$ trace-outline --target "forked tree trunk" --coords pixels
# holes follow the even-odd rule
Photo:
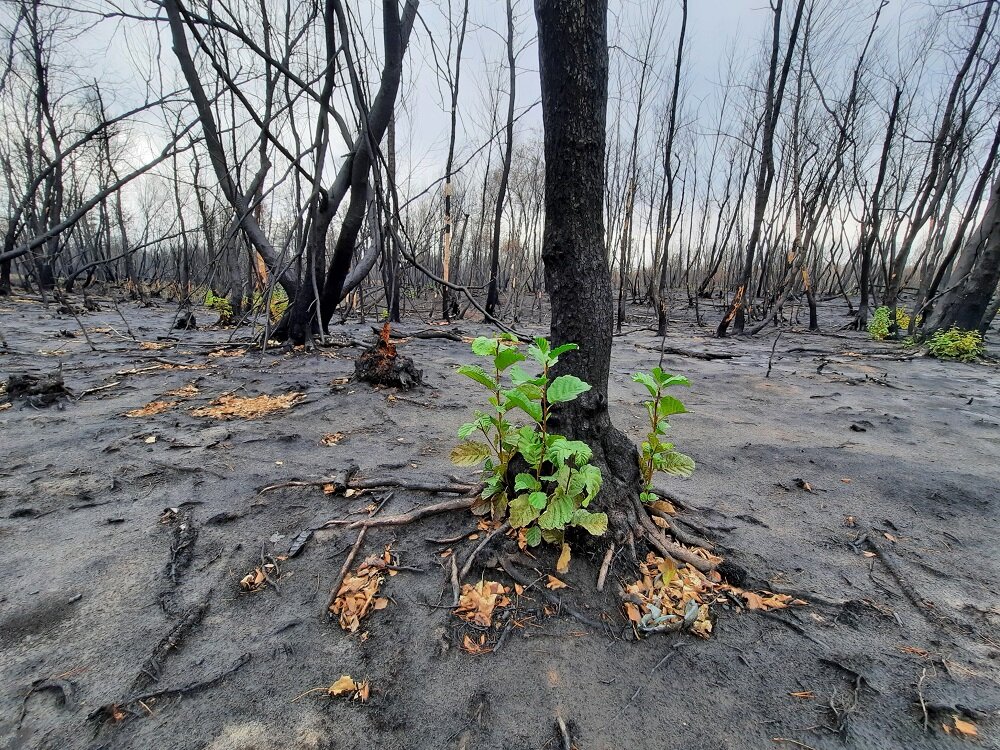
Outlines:
[[[604,250],[604,197],[605,141],[608,83],[607,0],[534,0],[538,31],[545,160],[545,217],[542,254],[547,288],[551,299],[551,336],[553,343],[576,342],[581,350],[562,356],[555,373],[572,373],[591,384],[592,390],[562,407],[556,418],[556,429],[572,438],[586,441],[593,448],[595,461],[604,474],[604,487],[594,506],[608,513],[613,534],[622,535],[634,527],[633,500],[641,485],[636,449],[629,439],[612,425],[608,409],[608,386],[614,318],[611,276]]]

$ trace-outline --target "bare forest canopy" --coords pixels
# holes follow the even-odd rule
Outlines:
[[[4,176],[0,286],[69,293],[100,282],[125,283],[135,296],[162,295],[187,306],[209,299],[237,320],[265,321],[269,336],[301,344],[324,332],[335,314],[360,305],[394,321],[430,294],[447,319],[470,311],[514,325],[526,309],[541,308],[545,287],[541,260],[544,163],[540,124],[535,15],[529,1],[412,0],[383,2],[250,0],[9,0],[0,7],[0,163]],[[662,329],[675,306],[689,307],[720,335],[783,323],[789,304],[809,304],[812,328],[819,326],[816,298],[843,296],[858,328],[878,305],[908,309],[911,333],[942,328],[988,329],[999,304],[1000,7],[996,1],[789,0],[717,4],[674,0],[666,3],[613,3],[609,17],[609,80],[604,239],[620,331],[632,304],[648,304]],[[742,37],[719,41],[717,29],[745,25]]]

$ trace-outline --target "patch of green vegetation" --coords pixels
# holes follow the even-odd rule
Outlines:
[[[873,340],[880,341],[890,337],[890,322],[892,318],[892,310],[887,306],[881,306],[875,310],[867,328],[870,336]],[[895,311],[895,330],[904,331],[908,330],[912,319],[905,309],[897,307]],[[916,319],[916,326],[921,323],[922,317],[918,315]]]
[[[463,441],[452,450],[451,461],[460,466],[483,466],[485,487],[475,510],[492,514],[495,520],[506,519],[514,529],[523,529],[523,541],[532,548],[544,541],[565,547],[565,529],[579,527],[596,536],[603,535],[609,526],[607,514],[586,510],[602,486],[601,470],[590,462],[594,453],[587,444],[550,431],[551,411],[557,404],[571,402],[592,387],[572,374],[550,378],[550,372],[564,353],[580,348],[571,342],[554,348],[541,336],[526,348],[527,356],[519,350],[517,339],[508,334],[492,338],[480,337],[472,342],[472,352],[488,361],[488,369],[478,365],[464,365],[457,370],[487,390],[487,408],[474,411],[474,420],[461,426],[457,434]],[[514,459],[523,460],[527,468],[509,479],[509,470]],[[532,375],[518,365],[531,358],[541,371]],[[509,420],[515,411],[527,416],[518,425]],[[475,433],[483,439],[470,440]]]
[[[981,357],[985,352],[985,348],[982,334],[978,331],[964,330],[953,326],[947,330],[938,331],[930,337],[927,343],[929,354],[937,358],[971,362]]]
[[[205,306],[215,311],[220,315],[220,320],[227,321],[232,318],[233,312],[232,306],[228,298],[224,297],[216,296],[210,288],[206,294],[204,302]]]

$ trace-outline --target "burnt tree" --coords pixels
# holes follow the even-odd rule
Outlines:
[[[562,356],[554,374],[572,373],[590,383],[593,390],[562,406],[555,419],[560,432],[588,443],[604,476],[604,487],[594,504],[607,513],[613,534],[620,538],[637,527],[636,505],[641,483],[636,448],[629,439],[612,425],[608,409],[608,390],[614,315],[612,280],[604,249],[604,185],[608,83],[607,0],[535,0],[538,33],[545,162],[543,258],[546,287],[551,299],[551,338],[554,345],[576,341],[581,350]]]

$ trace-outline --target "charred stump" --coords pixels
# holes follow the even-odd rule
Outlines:
[[[373,346],[363,352],[355,362],[355,379],[377,385],[398,387],[405,390],[422,384],[422,370],[418,369],[411,358],[398,353],[396,347],[390,340],[390,324],[386,322]]]
[[[64,398],[72,395],[65,386],[61,371],[57,371],[48,375],[38,375],[29,373],[21,374],[11,374],[7,383],[7,395],[11,400],[20,399],[38,408],[48,407]]]

